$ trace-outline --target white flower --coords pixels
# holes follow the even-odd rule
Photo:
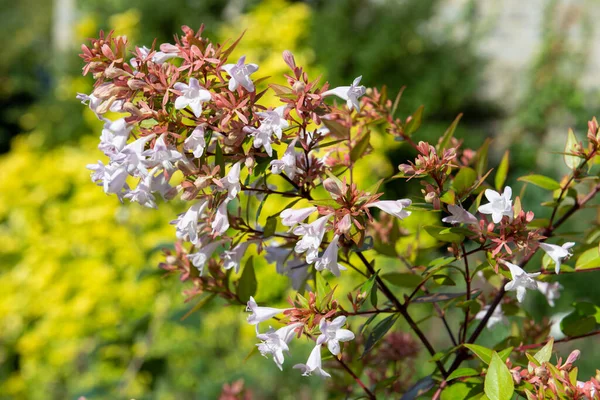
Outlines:
[[[326,225],[332,214],[329,214],[318,219],[312,223],[308,224],[302,224],[294,229],[293,233],[297,235],[302,235],[302,238],[295,244],[295,251],[298,253],[302,253],[306,252],[306,259],[307,263],[312,264],[318,256],[318,251],[325,233]]]
[[[126,182],[128,175],[126,168],[123,166],[116,165],[112,163],[105,167],[105,172],[104,176],[103,183],[104,192],[108,194],[116,194],[122,202],[123,191],[127,192],[129,188]]]
[[[353,82],[351,86],[343,86],[332,89],[327,91],[322,94],[323,97],[330,95],[334,95],[346,101],[349,109],[354,108],[357,112],[360,107],[358,100],[360,97],[366,93],[366,89],[363,85],[359,86],[362,76],[358,76]]]
[[[112,157],[111,160],[126,167],[127,170],[130,175],[138,177],[146,176],[148,172],[146,168],[145,159],[143,155],[146,143],[153,139],[156,135],[153,134],[141,137],[126,145],[121,152]]]
[[[203,154],[206,147],[206,143],[204,135],[204,128],[201,126],[197,126],[193,131],[189,137],[185,139],[183,148],[187,151],[191,151],[196,158],[200,158]]]
[[[538,289],[546,298],[550,306],[552,307],[556,306],[554,301],[560,297],[560,290],[564,287],[558,282],[551,283],[547,282],[538,282]]]
[[[170,223],[176,225],[176,235],[178,239],[188,240],[195,245],[198,243],[198,222],[205,210],[208,204],[206,200],[202,199],[192,205],[186,212],[179,215],[177,219]]]
[[[442,219],[442,222],[453,224],[465,223],[466,224],[478,224],[478,220],[475,216],[464,209],[459,205],[448,205],[448,210],[451,214],[451,215]]]
[[[331,375],[322,369],[321,350],[321,345],[316,345],[310,354],[306,364],[296,364],[293,368],[297,369],[301,369],[303,376],[308,376],[314,373],[319,376],[326,377],[331,377]]]
[[[188,254],[188,257],[194,266],[200,271],[200,275],[204,274],[203,273],[204,267],[208,260],[210,259],[216,248],[222,245],[224,241],[220,240],[218,241],[214,241],[200,247],[197,252]]]
[[[272,174],[279,174],[283,171],[289,178],[293,180],[295,176],[296,170],[296,153],[294,149],[297,139],[294,139],[289,145],[286,150],[284,154],[280,160],[273,160],[270,162]]]
[[[316,259],[315,264],[315,268],[318,272],[326,268],[328,270],[336,276],[340,276],[340,271],[347,269],[338,263],[338,247],[339,235],[335,235],[325,251],[321,257]]]
[[[284,226],[293,227],[307,218],[317,210],[317,207],[312,206],[307,208],[297,209],[287,209],[283,210],[280,214],[281,222]]]
[[[143,162],[151,168],[161,164],[166,171],[171,172],[174,170],[174,163],[184,157],[177,150],[167,146],[164,140],[164,135],[162,135],[154,142],[154,147],[143,152],[141,156],[150,157]]]
[[[223,186],[228,192],[227,199],[231,200],[235,198],[241,189],[240,178],[241,160],[233,165],[227,175],[220,180],[220,181]]]
[[[523,301],[526,293],[526,289],[530,289],[534,290],[538,289],[538,282],[532,278],[539,276],[540,272],[531,274],[525,272],[522,268],[517,265],[505,261],[503,262],[509,269],[512,277],[512,281],[508,282],[505,286],[506,291],[517,291],[517,299],[520,303]]]
[[[234,268],[236,273],[238,273],[240,268],[241,259],[245,253],[249,245],[253,243],[252,241],[246,241],[239,244],[230,250],[224,251],[223,256],[224,263],[223,268],[227,270],[233,268]]]
[[[263,147],[268,155],[272,157],[272,143],[271,132],[265,130],[250,128],[253,138],[254,136],[253,144],[254,148],[258,148]]]
[[[124,198],[128,199],[132,202],[137,202],[145,207],[152,208],[157,208],[154,195],[151,193],[151,189],[153,177],[150,173],[144,178],[140,180],[137,187],[133,190],[125,194]]]
[[[245,56],[241,56],[236,64],[227,64],[222,67],[230,76],[229,85],[228,87],[230,91],[235,91],[240,84],[243,87],[249,92],[254,92],[255,88],[250,76],[252,74],[258,70],[258,65],[250,63],[245,65]]]
[[[130,133],[133,128],[133,125],[128,125],[123,117],[115,121],[112,121],[105,119],[105,123],[100,138],[100,143],[98,147],[104,154],[112,159],[113,156],[117,154],[126,146]]]
[[[104,179],[105,173],[105,165],[99,160],[97,164],[89,164],[85,167],[92,171],[91,176],[91,180],[98,185],[102,185],[102,180]]]
[[[177,193],[177,189],[173,187],[168,183],[172,175],[167,176],[166,174],[162,173],[155,176],[153,176],[150,188],[152,193],[159,193],[164,200],[169,200],[173,198]]]
[[[276,331],[271,328],[265,333],[257,335],[257,338],[263,342],[257,345],[262,356],[272,355],[274,361],[281,371],[284,360],[283,351],[289,352],[288,344],[293,338],[295,334],[294,330],[304,324],[298,322],[282,327]]]
[[[409,216],[412,212],[404,210],[404,208],[410,206],[412,202],[408,199],[403,199],[394,201],[390,200],[377,201],[373,203],[367,205],[367,207],[374,207],[378,208],[383,211],[400,219],[403,219]]]
[[[495,325],[501,322],[505,324],[509,322],[508,321],[504,314],[500,305],[498,305],[494,310],[487,322],[486,327],[491,330]],[[488,311],[491,305],[487,305],[475,315],[475,319],[480,320],[484,318]]]
[[[336,356],[340,354],[340,347],[339,342],[344,342],[352,340],[355,338],[354,333],[347,329],[340,328],[346,323],[346,316],[339,316],[329,323],[325,318],[321,319],[319,327],[322,334],[317,339],[317,346],[327,342],[329,351]]]
[[[252,314],[248,316],[247,321],[249,323],[252,325],[256,325],[261,322],[267,321],[277,315],[283,313],[287,309],[280,309],[268,307],[262,307],[258,306],[252,295],[247,303],[246,311],[252,312]]]
[[[555,273],[559,275],[562,261],[567,260],[572,256],[572,252],[568,250],[576,244],[573,242],[567,242],[561,246],[545,243],[539,243],[540,246],[548,255],[555,263]]]
[[[276,108],[271,111],[265,111],[256,113],[261,119],[261,123],[258,130],[268,132],[269,134],[273,133],[280,140],[282,136],[282,129],[288,128],[289,124],[284,117],[284,112],[287,106],[283,105]]]
[[[91,110],[95,113],[98,118],[101,119],[101,114],[100,116],[97,112],[97,108],[101,105],[102,102],[103,101],[92,94],[88,95],[83,93],[77,93],[76,99],[80,100],[81,104],[88,105],[90,109]]]
[[[202,112],[202,104],[212,99],[209,91],[200,86],[199,81],[195,78],[190,78],[189,85],[181,82],[179,82],[174,85],[174,89],[182,92],[182,95],[177,98],[175,102],[175,108],[178,110],[183,109],[189,106],[197,118],[199,118]]]
[[[228,200],[224,200],[218,208],[216,213],[215,218],[212,223],[211,226],[213,230],[213,234],[220,235],[226,232],[230,225],[229,223],[228,216],[227,208]]]
[[[485,189],[485,195],[489,203],[479,207],[478,211],[483,214],[491,214],[493,222],[497,224],[502,220],[503,216],[508,216],[511,222],[513,219],[513,212],[511,196],[512,196],[512,190],[510,186],[506,186],[502,195],[491,189]]]

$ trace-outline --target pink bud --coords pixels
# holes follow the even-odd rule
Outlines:
[[[288,50],[285,50],[283,53],[283,58],[286,63],[291,69],[295,69],[296,66],[294,57],[292,53]]]

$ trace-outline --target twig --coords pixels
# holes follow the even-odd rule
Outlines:
[[[558,340],[554,341],[554,343],[562,343],[569,342],[573,340],[589,337],[593,336],[600,335],[600,330],[595,330],[597,331],[590,332],[586,334],[568,337]],[[513,352],[523,352],[528,350],[537,348],[542,347],[547,344],[549,340],[545,340],[544,342],[520,346],[513,349]]]
[[[337,357],[333,357],[338,363],[342,365],[345,370],[352,376],[359,386],[363,389],[370,399],[376,399],[376,397],[374,394],[361,380],[350,368],[345,362]]]

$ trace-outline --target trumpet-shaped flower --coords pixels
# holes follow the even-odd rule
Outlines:
[[[85,167],[92,171],[91,176],[91,180],[98,185],[101,186],[105,175],[106,166],[99,160],[97,164],[89,164]]]
[[[203,154],[206,147],[206,143],[204,135],[204,128],[201,126],[197,126],[193,131],[189,137],[185,140],[183,148],[187,151],[191,151],[196,158],[200,158]]]
[[[247,305],[246,311],[250,311],[252,314],[248,316],[247,321],[249,323],[252,325],[257,325],[257,324],[268,320],[274,317],[279,314],[283,313],[287,309],[280,309],[269,307],[262,307],[258,306],[256,302],[251,295]]]
[[[378,201],[368,204],[367,207],[374,207],[378,208],[383,211],[400,219],[403,219],[409,216],[411,213],[410,211],[404,210],[404,208],[410,206],[412,202],[408,199],[395,200],[397,201],[389,200]]]
[[[459,205],[448,205],[448,210],[451,214],[451,215],[442,219],[442,222],[453,224],[458,224],[462,223],[469,224],[478,224],[477,218],[472,214],[467,211]]]
[[[217,235],[221,235],[226,232],[230,225],[229,222],[227,208],[228,200],[222,202],[218,208],[214,219],[211,225],[213,230],[213,234]]]
[[[498,305],[494,310],[487,322],[485,326],[489,329],[491,329],[496,325],[501,322],[507,325],[508,321],[504,314],[500,305]],[[482,320],[485,316],[489,310],[490,305],[486,305],[475,315],[475,319]]]
[[[284,117],[284,112],[287,106],[283,105],[278,107],[271,111],[265,111],[256,113],[261,119],[261,123],[258,129],[260,131],[266,132],[270,134],[274,134],[280,140],[282,136],[282,129],[288,128],[289,124]]]
[[[346,316],[339,316],[329,323],[325,318],[321,319],[319,327],[322,334],[317,339],[317,346],[327,342],[329,351],[336,356],[340,354],[340,346],[339,342],[344,342],[352,340],[356,337],[353,332],[347,329],[342,328],[346,321]]]
[[[103,153],[111,159],[125,147],[131,131],[133,129],[133,125],[129,125],[126,123],[124,117],[115,121],[106,120],[100,138],[100,143],[98,147]]]
[[[174,170],[174,163],[184,157],[175,149],[168,147],[164,140],[164,135],[162,135],[154,142],[154,147],[143,152],[141,156],[149,157],[143,162],[151,168],[161,165],[166,171],[171,172]]]
[[[358,76],[353,82],[351,86],[343,86],[332,89],[327,91],[322,94],[323,97],[331,95],[334,95],[346,101],[349,109],[354,108],[357,112],[360,107],[358,99],[366,93],[366,87],[359,84],[363,76]]]
[[[145,207],[152,208],[158,208],[154,196],[151,192],[151,189],[153,177],[150,173],[147,176],[140,180],[136,188],[123,196],[128,199],[132,202],[136,202],[140,204]]]
[[[129,188],[126,182],[128,175],[127,170],[125,166],[121,166],[111,163],[105,167],[105,172],[104,176],[103,183],[104,192],[108,194],[116,194],[122,202],[124,191],[127,192]]]
[[[223,253],[223,259],[224,261],[223,268],[227,270],[233,268],[237,274],[239,271],[241,260],[247,249],[249,245],[253,243],[252,241],[245,241],[232,248],[228,250]]]
[[[189,106],[197,118],[199,118],[202,112],[202,104],[212,99],[210,92],[201,86],[196,78],[190,78],[189,84],[179,82],[174,85],[174,88],[183,94],[177,98],[175,102],[175,108],[178,110],[183,109]]]
[[[285,226],[291,227],[292,228],[303,221],[307,218],[317,210],[317,208],[313,206],[305,208],[299,209],[286,209],[280,213],[281,223]]]
[[[511,197],[512,195],[512,190],[510,186],[506,186],[502,194],[490,189],[486,189],[485,194],[486,197],[489,202],[488,204],[482,205],[478,208],[478,211],[483,214],[491,214],[493,222],[497,224],[502,220],[503,216],[508,216],[511,222],[513,218],[513,210]]]
[[[227,199],[231,200],[235,198],[241,189],[240,179],[241,161],[234,164],[226,176],[221,179],[220,181],[223,186],[228,192]]]
[[[321,345],[317,344],[313,349],[310,354],[306,364],[298,364],[294,365],[293,369],[300,369],[303,376],[309,376],[313,373],[316,375],[323,377],[331,377],[331,375],[322,369],[321,349]]]
[[[290,179],[294,179],[296,171],[296,153],[294,149],[296,138],[289,144],[284,154],[280,160],[274,160],[270,162],[272,174],[279,174],[283,171]]]
[[[576,244],[573,242],[569,242],[565,243],[561,246],[541,242],[539,245],[548,255],[555,263],[555,273],[559,275],[561,265],[564,260],[568,260],[572,255],[572,253],[569,249],[573,247]]]
[[[295,251],[298,253],[302,253],[306,252],[306,259],[307,263],[312,264],[317,259],[320,246],[325,233],[326,225],[332,214],[329,214],[318,219],[312,223],[308,224],[302,224],[294,229],[293,233],[297,235],[302,235],[302,238],[295,244]]]
[[[203,214],[208,204],[206,200],[202,199],[191,206],[186,212],[179,215],[177,219],[170,223],[176,225],[176,235],[178,239],[184,240],[188,240],[195,245],[198,243],[198,228],[199,220]]]
[[[201,276],[203,275],[203,271],[206,264],[213,254],[216,249],[224,243],[223,239],[218,241],[214,241],[200,247],[197,252],[188,254],[188,257],[192,263],[199,271]]]
[[[257,71],[259,68],[257,64],[245,64],[246,56],[241,56],[236,64],[227,64],[222,67],[230,76],[229,84],[228,87],[230,91],[235,91],[240,84],[243,87],[249,92],[254,92],[255,90],[254,84],[250,78],[250,75]]]
[[[336,276],[340,276],[340,271],[347,269],[338,263],[338,249],[339,235],[335,235],[325,251],[322,256],[316,259],[315,264],[315,268],[318,272],[326,268],[328,270]]]
[[[264,356],[271,355],[273,356],[273,360],[281,371],[284,360],[284,351],[289,352],[289,348],[288,345],[295,335],[294,330],[304,324],[300,323],[294,323],[289,325],[288,325],[281,328],[276,331],[271,328],[266,333],[258,334],[257,338],[263,341],[259,344],[257,344],[259,352]]]
[[[538,282],[538,289],[546,298],[548,303],[551,307],[555,307],[555,300],[560,297],[560,290],[564,287],[558,282],[551,283],[547,282]]]
[[[517,265],[504,261],[504,263],[509,269],[512,277],[512,281],[508,282],[505,286],[506,291],[517,291],[517,299],[519,302],[523,301],[526,293],[526,289],[530,289],[534,290],[538,289],[538,282],[532,278],[539,276],[540,272],[531,274],[525,272],[522,268]]]

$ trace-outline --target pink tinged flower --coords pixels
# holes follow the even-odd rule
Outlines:
[[[290,179],[294,179],[296,171],[296,153],[294,149],[297,139],[294,139],[289,145],[286,150],[284,154],[280,160],[273,160],[270,162],[272,174],[279,174],[283,171]]]
[[[331,375],[322,369],[321,349],[321,345],[319,344],[314,347],[314,348],[310,354],[306,364],[298,364],[294,365],[293,369],[300,369],[303,376],[309,376],[313,373],[324,378],[327,377],[331,377]]]
[[[354,333],[347,329],[342,328],[346,321],[346,316],[339,316],[329,323],[325,318],[321,319],[319,327],[322,334],[316,340],[317,345],[322,345],[323,343],[327,343],[329,351],[336,356],[340,354],[340,346],[339,342],[344,342],[352,340],[355,338]]]
[[[200,86],[199,81],[195,78],[190,78],[189,85],[178,81],[173,88],[183,93],[175,100],[175,108],[178,110],[183,109],[189,106],[197,118],[199,118],[202,112],[202,104],[212,99],[209,91]]]
[[[150,135],[141,137],[130,143],[117,155],[113,156],[112,160],[126,166],[127,170],[130,175],[138,177],[147,175],[147,171],[145,162],[145,157],[142,155],[146,144],[156,136],[152,134]]]
[[[243,87],[249,92],[254,92],[255,88],[250,76],[252,74],[258,70],[258,65],[250,63],[249,64],[245,64],[246,57],[242,55],[236,64],[227,64],[221,67],[230,75],[229,85],[228,87],[230,91],[235,91],[240,84]]]
[[[148,157],[144,162],[147,165],[152,168],[160,165],[168,172],[174,171],[174,163],[183,158],[182,154],[177,151],[177,150],[167,146],[164,140],[164,135],[161,135],[155,142],[153,148],[143,152],[141,156]]]
[[[162,44],[160,47],[162,51],[157,51],[152,58],[152,62],[160,65],[169,60],[174,58],[179,57],[179,50],[176,46],[169,44]]]
[[[306,252],[306,262],[312,264],[317,259],[320,246],[326,229],[326,224],[333,214],[329,214],[318,219],[312,223],[308,224],[302,224],[294,229],[293,233],[297,235],[302,235],[302,238],[295,244],[295,251],[298,253],[302,253]]]
[[[377,201],[367,205],[367,207],[374,207],[378,208],[383,211],[400,219],[403,219],[409,216],[411,212],[403,209],[411,205],[411,200],[407,199],[395,200],[397,201],[389,200]]]
[[[221,241],[214,241],[200,247],[197,252],[188,254],[188,257],[194,266],[200,271],[200,275],[202,275],[205,266],[209,259],[210,259],[217,248],[222,245],[224,241],[220,240]]]
[[[349,109],[354,108],[357,112],[360,107],[358,99],[366,93],[366,88],[359,84],[363,76],[358,76],[353,82],[351,86],[343,86],[332,89],[327,91],[322,94],[323,97],[331,95],[334,95],[346,101]]]
[[[274,317],[279,314],[283,313],[287,309],[280,309],[268,307],[262,307],[258,306],[252,295],[247,303],[246,311],[250,311],[252,314],[247,317],[247,322],[252,325],[257,325],[257,324],[268,320]]]
[[[289,123],[284,117],[284,112],[286,108],[286,104],[282,106],[278,107],[271,111],[258,112],[256,113],[261,119],[261,123],[258,129],[260,131],[266,132],[270,134],[274,134],[280,140],[282,136],[282,129],[289,128]]]
[[[520,303],[525,299],[526,289],[538,290],[538,282],[532,278],[534,278],[541,274],[537,273],[530,274],[525,272],[522,268],[517,265],[505,261],[503,262],[509,269],[512,277],[512,281],[508,282],[505,286],[506,291],[517,291],[517,299]]]
[[[203,154],[206,147],[206,143],[204,135],[204,128],[201,126],[197,126],[193,131],[191,135],[185,140],[183,148],[187,151],[191,151],[196,158],[200,158]]]
[[[224,262],[223,267],[226,271],[233,268],[237,274],[239,271],[242,257],[243,257],[252,241],[247,241],[237,245],[233,248],[224,252],[223,257]]]
[[[352,226],[352,219],[350,216],[350,214],[346,214],[338,223],[336,227],[337,231],[341,234],[344,234],[349,232]]]
[[[92,171],[91,176],[91,180],[98,185],[101,186],[105,175],[105,165],[101,162],[103,161],[98,161],[98,163],[96,164],[89,164],[85,167]]]
[[[188,240],[195,245],[198,243],[198,222],[205,210],[208,204],[206,200],[202,199],[192,205],[186,212],[179,215],[177,219],[170,223],[176,225],[176,235],[178,239],[184,240]]]
[[[467,224],[473,224],[477,225],[478,221],[475,216],[464,209],[459,205],[448,205],[448,210],[451,214],[451,215],[442,219],[442,222],[453,224],[458,224],[462,223]]]
[[[90,109],[94,112],[99,119],[101,118],[97,111],[98,108],[102,102],[103,101],[92,94],[89,95],[89,96],[83,93],[78,93],[76,97],[76,99],[80,100],[81,104],[88,105]]]
[[[129,188],[126,182],[126,178],[129,176],[125,167],[112,164],[109,164],[105,169],[103,184],[104,192],[108,194],[116,194],[122,202],[123,191],[127,192]]]
[[[491,329],[499,323],[507,324],[508,320],[505,316],[502,310],[501,306],[497,306],[494,310],[486,324],[487,329]],[[479,320],[483,320],[488,311],[491,306],[487,305],[475,315],[475,319]]]
[[[316,259],[315,264],[315,270],[320,271],[327,269],[336,276],[340,277],[340,271],[347,269],[338,263],[338,247],[339,235],[335,235],[325,251],[321,257]]]
[[[555,307],[555,302],[560,296],[560,290],[564,287],[558,282],[551,283],[547,282],[538,282],[538,289],[546,298],[548,303],[551,307]]]
[[[212,223],[211,226],[213,230],[213,234],[217,235],[221,235],[226,232],[230,225],[229,223],[228,216],[227,208],[228,200],[222,202],[218,208],[216,213],[215,218]]]
[[[253,144],[253,148],[258,148],[263,147],[266,153],[271,157],[273,152],[272,147],[272,142],[271,133],[265,130],[256,129],[252,129],[252,136],[254,137]]]
[[[497,224],[502,220],[503,216],[508,216],[510,221],[512,221],[514,217],[511,197],[512,195],[512,190],[510,186],[506,186],[502,194],[490,189],[486,189],[485,194],[486,197],[489,202],[488,204],[482,205],[478,208],[478,211],[483,214],[491,214],[493,222]]]
[[[233,165],[227,175],[220,180],[220,181],[223,186],[228,192],[227,199],[231,200],[235,198],[241,189],[240,178],[241,160]]]
[[[112,159],[112,157],[118,154],[126,145],[130,135],[133,126],[126,123],[124,118],[121,118],[115,121],[106,120],[100,138],[100,143],[98,147],[105,155]]]
[[[271,328],[266,333],[258,334],[257,337],[263,343],[257,344],[259,352],[264,356],[272,355],[274,361],[281,371],[284,360],[284,356],[283,352],[289,352],[289,348],[288,345],[295,335],[295,329],[303,325],[302,323],[294,323],[289,325],[288,325],[281,328],[276,331]]]
[[[287,226],[292,228],[303,221],[311,215],[317,210],[317,207],[311,206],[313,207],[309,207],[300,209],[286,209],[280,213],[281,223],[285,226]]]
[[[555,263],[555,273],[558,274],[560,273],[560,269],[562,262],[569,259],[573,253],[569,250],[576,244],[573,242],[567,242],[561,246],[545,243],[539,243],[540,246],[548,255]]]
[[[154,196],[151,192],[151,185],[153,177],[150,173],[144,178],[140,180],[137,187],[133,190],[125,194],[124,198],[128,199],[132,202],[136,202],[145,207],[152,208],[158,208]]]
[[[170,200],[175,197],[177,193],[177,189],[173,187],[169,184],[169,180],[171,176],[166,175],[162,173],[152,177],[151,186],[151,193],[159,193],[161,197],[165,200]]]

